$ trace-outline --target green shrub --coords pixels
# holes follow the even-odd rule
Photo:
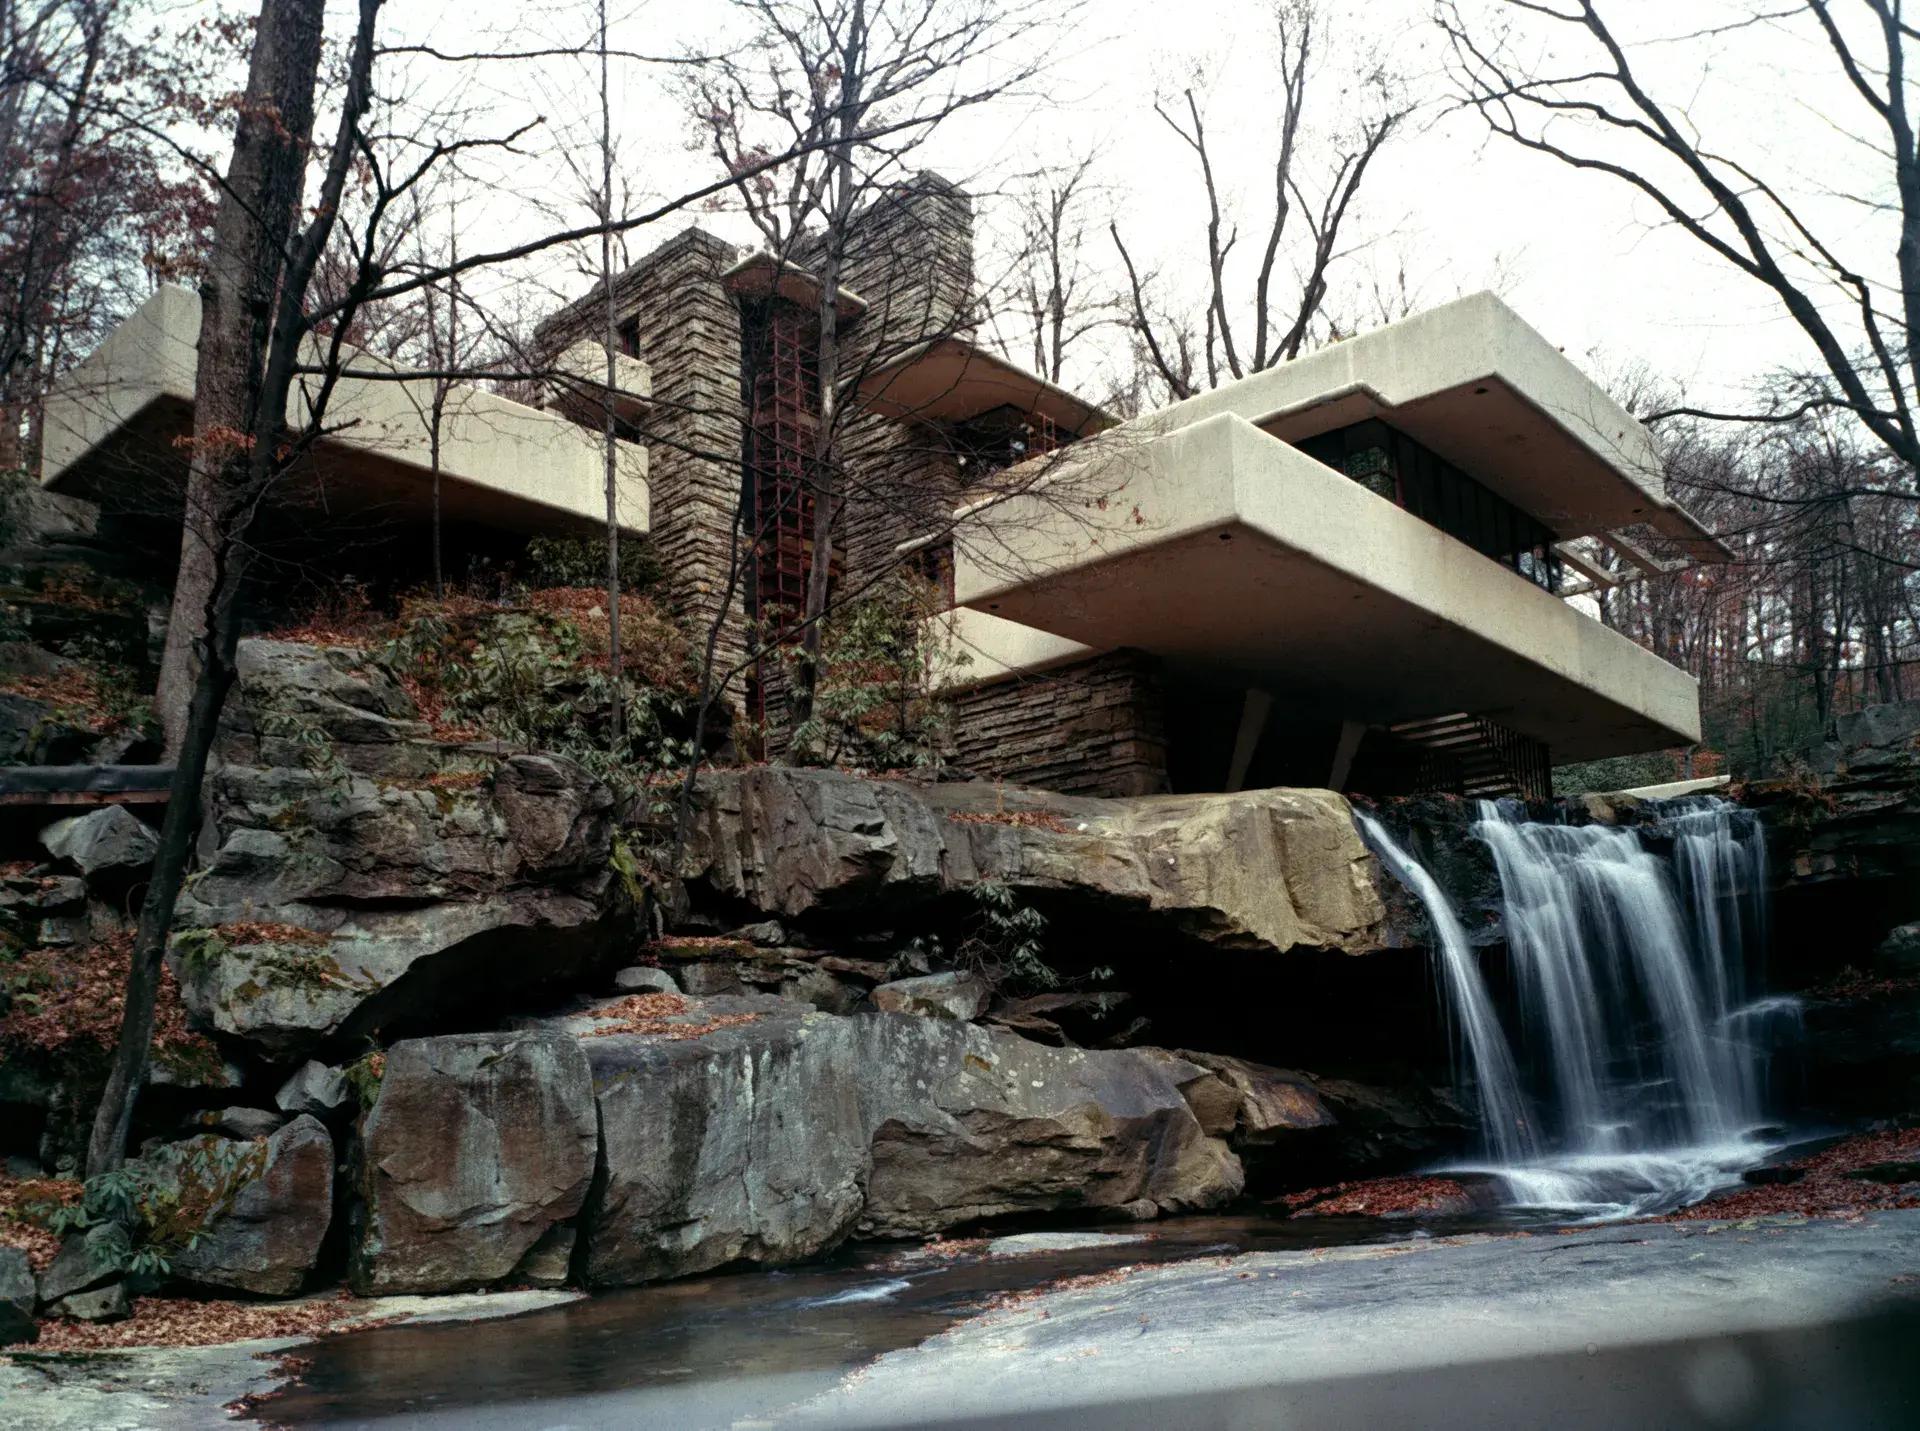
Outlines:
[[[139,1160],[86,1180],[79,1199],[66,1205],[39,1205],[30,1210],[35,1220],[58,1235],[80,1232],[95,1268],[141,1277],[159,1277],[170,1269],[170,1255],[197,1245],[214,1217],[230,1209],[241,1188],[264,1172],[267,1152],[263,1142],[240,1143],[209,1135],[167,1149],[151,1160]]]
[[[796,762],[880,770],[938,767],[951,740],[951,709],[941,690],[948,672],[969,659],[953,649],[939,590],[918,575],[901,570],[879,583],[866,595],[832,610],[823,619],[812,716],[793,731],[788,754]],[[796,645],[782,649],[790,681],[797,675],[805,653]]]
[[[536,536],[528,542],[526,556],[530,585],[537,587],[592,587],[606,584],[607,560],[604,538],[579,538]],[[659,584],[665,571],[650,541],[622,536],[620,551],[621,589],[632,594],[645,593]]]
[[[609,714],[615,690],[601,635],[597,643],[575,618],[554,610],[516,609],[475,614],[424,605],[408,611],[380,658],[436,708],[427,714],[444,727],[470,728],[529,750],[549,751],[577,761],[623,794],[634,793],[652,772],[684,764],[690,754],[692,683],[681,653],[662,635],[658,613],[636,609],[630,631],[623,625],[623,653],[629,657],[620,685],[624,735],[617,750],[611,745]]]

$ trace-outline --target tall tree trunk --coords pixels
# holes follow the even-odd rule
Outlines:
[[[829,603],[839,489],[837,468],[838,446],[836,439],[839,344],[837,305],[839,259],[830,255],[821,287],[817,364],[820,395],[818,431],[813,445],[812,462],[804,483],[813,492],[812,548],[801,638],[802,656],[790,695],[792,728],[797,729],[811,719],[816,695],[824,619]]]
[[[303,184],[322,41],[324,0],[264,0],[205,282],[195,397],[195,425],[180,572],[171,613],[159,701],[176,764],[158,849],[133,944],[120,1037],[89,1140],[87,1170],[90,1176],[119,1167],[149,1061],[155,1008],[168,935],[197,829],[201,790],[222,706],[233,682],[240,592],[248,549],[236,535],[251,513],[264,417],[272,416],[269,444],[285,421],[285,377],[273,402],[279,411],[266,415],[264,363]]]
[[[609,751],[618,759],[624,747],[624,695],[621,622],[621,576],[617,444],[615,412],[617,321],[612,253],[613,165],[610,110],[607,16],[606,0],[601,0],[598,7],[601,123],[601,260],[604,310],[603,342],[605,350],[603,417],[606,572],[609,630]]]
[[[284,258],[300,206],[314,113],[314,91],[324,23],[324,0],[263,0],[231,159],[216,219],[213,246],[201,288],[202,314],[195,391],[194,436],[184,510],[181,554],[155,700],[170,757],[183,753],[199,643],[206,632],[220,574],[214,551],[223,540],[232,484],[221,480],[237,461],[244,468],[259,406],[265,353]]]
[[[803,656],[791,696],[790,722],[795,730],[813,717],[824,618],[830,601],[834,542],[840,498],[838,389],[840,365],[839,305],[841,280],[857,194],[853,149],[866,104],[860,91],[866,58],[866,15],[864,5],[856,2],[848,18],[849,33],[843,42],[838,137],[829,159],[829,203],[818,299],[817,379],[819,391],[819,416],[813,455],[813,471],[806,476],[814,494],[812,550],[801,640]]]
[[[86,1170],[90,1177],[121,1166],[139,1094],[146,1078],[167,941],[199,822],[199,797],[222,707],[234,680],[238,630],[237,605],[243,565],[220,560],[240,555],[241,547],[224,544],[216,550],[212,605],[208,615],[203,664],[193,684],[168,803],[132,949],[122,1022],[114,1058],[89,1137]]]

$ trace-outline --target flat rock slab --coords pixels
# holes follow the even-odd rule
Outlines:
[[[992,1239],[985,1250],[987,1255],[995,1257],[1015,1257],[1039,1255],[1149,1242],[1150,1238],[1146,1233],[1069,1232],[1044,1232],[1009,1235]]]
[[[986,781],[931,784],[872,780],[833,771],[762,767],[707,776],[689,853],[695,878],[715,893],[791,920],[846,911],[906,910],[948,893],[997,880],[1022,895],[1064,891],[1149,915],[1164,928],[1224,948],[1272,952],[1309,948],[1360,954],[1399,945],[1381,891],[1379,866],[1360,839],[1345,797],[1329,791],[1273,789],[1232,794],[1099,799],[1017,790]]]
[[[937,1406],[943,1425],[1115,1426],[1332,1424],[1312,1414],[1314,1385],[1366,1386],[1365,1378],[1473,1377],[1466,1368],[1520,1358],[1587,1357],[1669,1341],[1823,1326],[1877,1305],[1920,1311],[1920,1296],[1904,1278],[1920,1268],[1920,1212],[1893,1212],[1855,1223],[1821,1222],[1611,1226],[1567,1235],[1489,1236],[1196,1260],[1099,1278],[976,1316],[917,1347],[885,1355],[821,1398],[766,1423],[784,1428],[859,1428],[919,1424]],[[1709,1341],[1698,1358],[1680,1363],[1680,1395],[1671,1424],[1904,1424],[1914,1405],[1870,1404],[1864,1423],[1831,1405],[1832,1418],[1766,1420],[1765,1361]],[[1545,1424],[1581,1424],[1564,1396],[1577,1377],[1555,1376],[1532,1413]],[[1216,1417],[1224,1394],[1251,1392],[1240,1408],[1265,1404],[1266,1415],[1240,1421]],[[1339,1425],[1353,1424],[1357,1402],[1327,1397]],[[1831,1337],[1812,1348],[1830,1360]]]
[[[53,1357],[0,1357],[0,1431],[204,1431],[205,1427],[236,1424],[225,1406],[243,1396],[270,1393],[286,1379],[276,1356],[305,1344],[305,1338],[262,1338],[204,1347],[133,1348]],[[402,1320],[416,1324],[470,1321],[523,1314],[579,1299],[579,1292],[520,1291],[434,1296],[395,1296],[368,1300],[344,1326]]]

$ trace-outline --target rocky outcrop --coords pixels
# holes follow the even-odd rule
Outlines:
[[[14,1247],[0,1246],[0,1347],[36,1340],[39,1332],[34,1317],[37,1297],[36,1284],[26,1253]]]
[[[1742,802],[1759,811],[1768,828],[1782,893],[1840,881],[1860,885],[1866,892],[1883,883],[1905,885],[1907,918],[1920,916],[1920,700],[1876,706],[1835,720],[1826,740],[1790,762],[1787,775],[1750,784],[1739,792]]]
[[[1240,1168],[1224,1144],[1201,1130],[1166,1063],[1138,1053],[1046,1048],[1006,1033],[944,1020],[898,1015],[833,1016],[765,995],[648,1005],[637,1019],[618,1002],[567,1020],[591,1063],[603,1138],[604,1179],[586,1217],[586,1274],[594,1284],[615,1285],[700,1272],[735,1261],[775,1264],[817,1255],[851,1234],[905,1237],[1010,1214],[1075,1210],[1135,1215],[1219,1205],[1241,1190]]]
[[[363,1126],[358,1171],[361,1222],[354,1247],[352,1278],[356,1289],[369,1294],[463,1290],[502,1281],[560,1224],[578,1214],[593,1176],[597,1136],[592,1080],[579,1044],[564,1035],[522,1032],[452,1036],[404,1041],[388,1050],[376,1101]]]
[[[98,882],[116,874],[130,877],[150,867],[158,850],[158,836],[124,807],[110,805],[85,815],[58,820],[41,831],[40,842],[55,859],[70,862],[88,882]]]
[[[1213,1075],[1209,1080],[1197,1080],[1184,1091],[1209,1132],[1216,1132],[1238,1144],[1255,1145],[1275,1142],[1287,1134],[1331,1127],[1338,1121],[1306,1076],[1231,1057],[1184,1051],[1177,1056]]]
[[[223,739],[224,762],[210,778],[201,873],[182,902],[182,923],[213,931],[187,940],[175,959],[189,1009],[209,1025],[282,1061],[300,1057],[338,1035],[358,1035],[433,1009],[503,998],[519,985],[573,981],[607,960],[611,796],[580,768],[560,758],[434,744],[392,678],[357,654],[268,641],[243,642],[233,727]]]
[[[1874,966],[1882,972],[1898,976],[1920,975],[1920,921],[1897,926],[1889,932],[1874,952]]]
[[[127,1296],[120,1274],[114,1266],[97,1258],[85,1235],[71,1233],[41,1276],[37,1287],[41,1314],[83,1320],[110,1320],[127,1314]]]
[[[1765,822],[1774,885],[1772,988],[1795,990],[1803,996],[1803,1036],[1787,1040],[1795,1099],[1812,1114],[1841,1118],[1920,1115],[1920,942],[1909,928],[1920,920],[1920,700],[1874,707],[1836,719],[1821,744],[1786,762],[1785,774],[1746,785],[1738,794]]]
[[[911,1014],[967,1022],[981,1017],[991,1001],[991,991],[983,979],[975,975],[950,971],[884,983],[874,988],[869,996],[874,1007],[881,1012]]]
[[[1325,1077],[1206,1052],[1141,1050],[1177,1068],[1181,1090],[1205,1132],[1222,1139],[1244,1163],[1249,1184],[1257,1191],[1336,1179],[1356,1173],[1403,1168],[1462,1150],[1477,1130],[1465,1112],[1415,1078],[1373,1083]]]
[[[237,1290],[262,1295],[289,1295],[301,1289],[313,1271],[332,1217],[334,1146],[325,1126],[311,1116],[300,1116],[264,1139],[242,1143],[210,1135],[169,1145],[144,1160],[151,1175],[183,1211],[199,1214],[196,1240],[170,1253],[173,1276],[201,1287]]]
[[[1391,934],[1374,861],[1355,831],[1348,803],[1335,792],[1266,789],[1233,795],[1086,799],[967,782],[919,786],[824,771],[767,767],[706,776],[690,862],[694,881],[716,895],[792,920],[858,911],[867,916],[905,909],[991,880],[1026,894],[1066,892],[1116,909],[1155,916],[1162,928],[1223,948],[1281,952],[1303,947],[1359,954],[1388,946]]]
[[[323,1120],[345,1105],[350,1095],[344,1073],[339,1069],[309,1059],[281,1087],[275,1095],[275,1106],[285,1113],[296,1115],[305,1113]]]

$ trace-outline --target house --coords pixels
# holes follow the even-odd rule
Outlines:
[[[855,223],[837,307],[853,414],[840,431],[842,482],[834,572],[847,592],[906,562],[950,587],[946,632],[968,659],[952,671],[956,764],[973,772],[1077,794],[1128,794],[1302,784],[1368,792],[1547,793],[1551,765],[1697,741],[1699,700],[1692,678],[1597,620],[1571,598],[1678,562],[1719,560],[1719,545],[1668,497],[1648,432],[1494,296],[1473,295],[1126,422],[1007,361],[979,338],[970,199],[946,181],[924,174],[880,196]],[[775,628],[799,607],[814,548],[810,453],[822,406],[815,360],[820,289],[803,246],[776,261],[691,228],[618,274],[613,290],[621,526],[648,535],[669,574],[668,598],[683,623],[714,632],[720,668],[740,671],[751,705],[780,740],[780,677],[752,658],[752,631]],[[438,446],[441,499],[449,516],[495,536],[588,529],[604,519],[600,438],[607,302],[598,288],[541,324],[533,345],[566,380],[532,406],[458,388]],[[46,484],[99,498],[138,448],[148,461],[191,414],[193,298],[172,290],[136,313],[48,404]],[[419,519],[426,448],[418,385],[370,376],[343,383],[315,477],[332,505]]]

